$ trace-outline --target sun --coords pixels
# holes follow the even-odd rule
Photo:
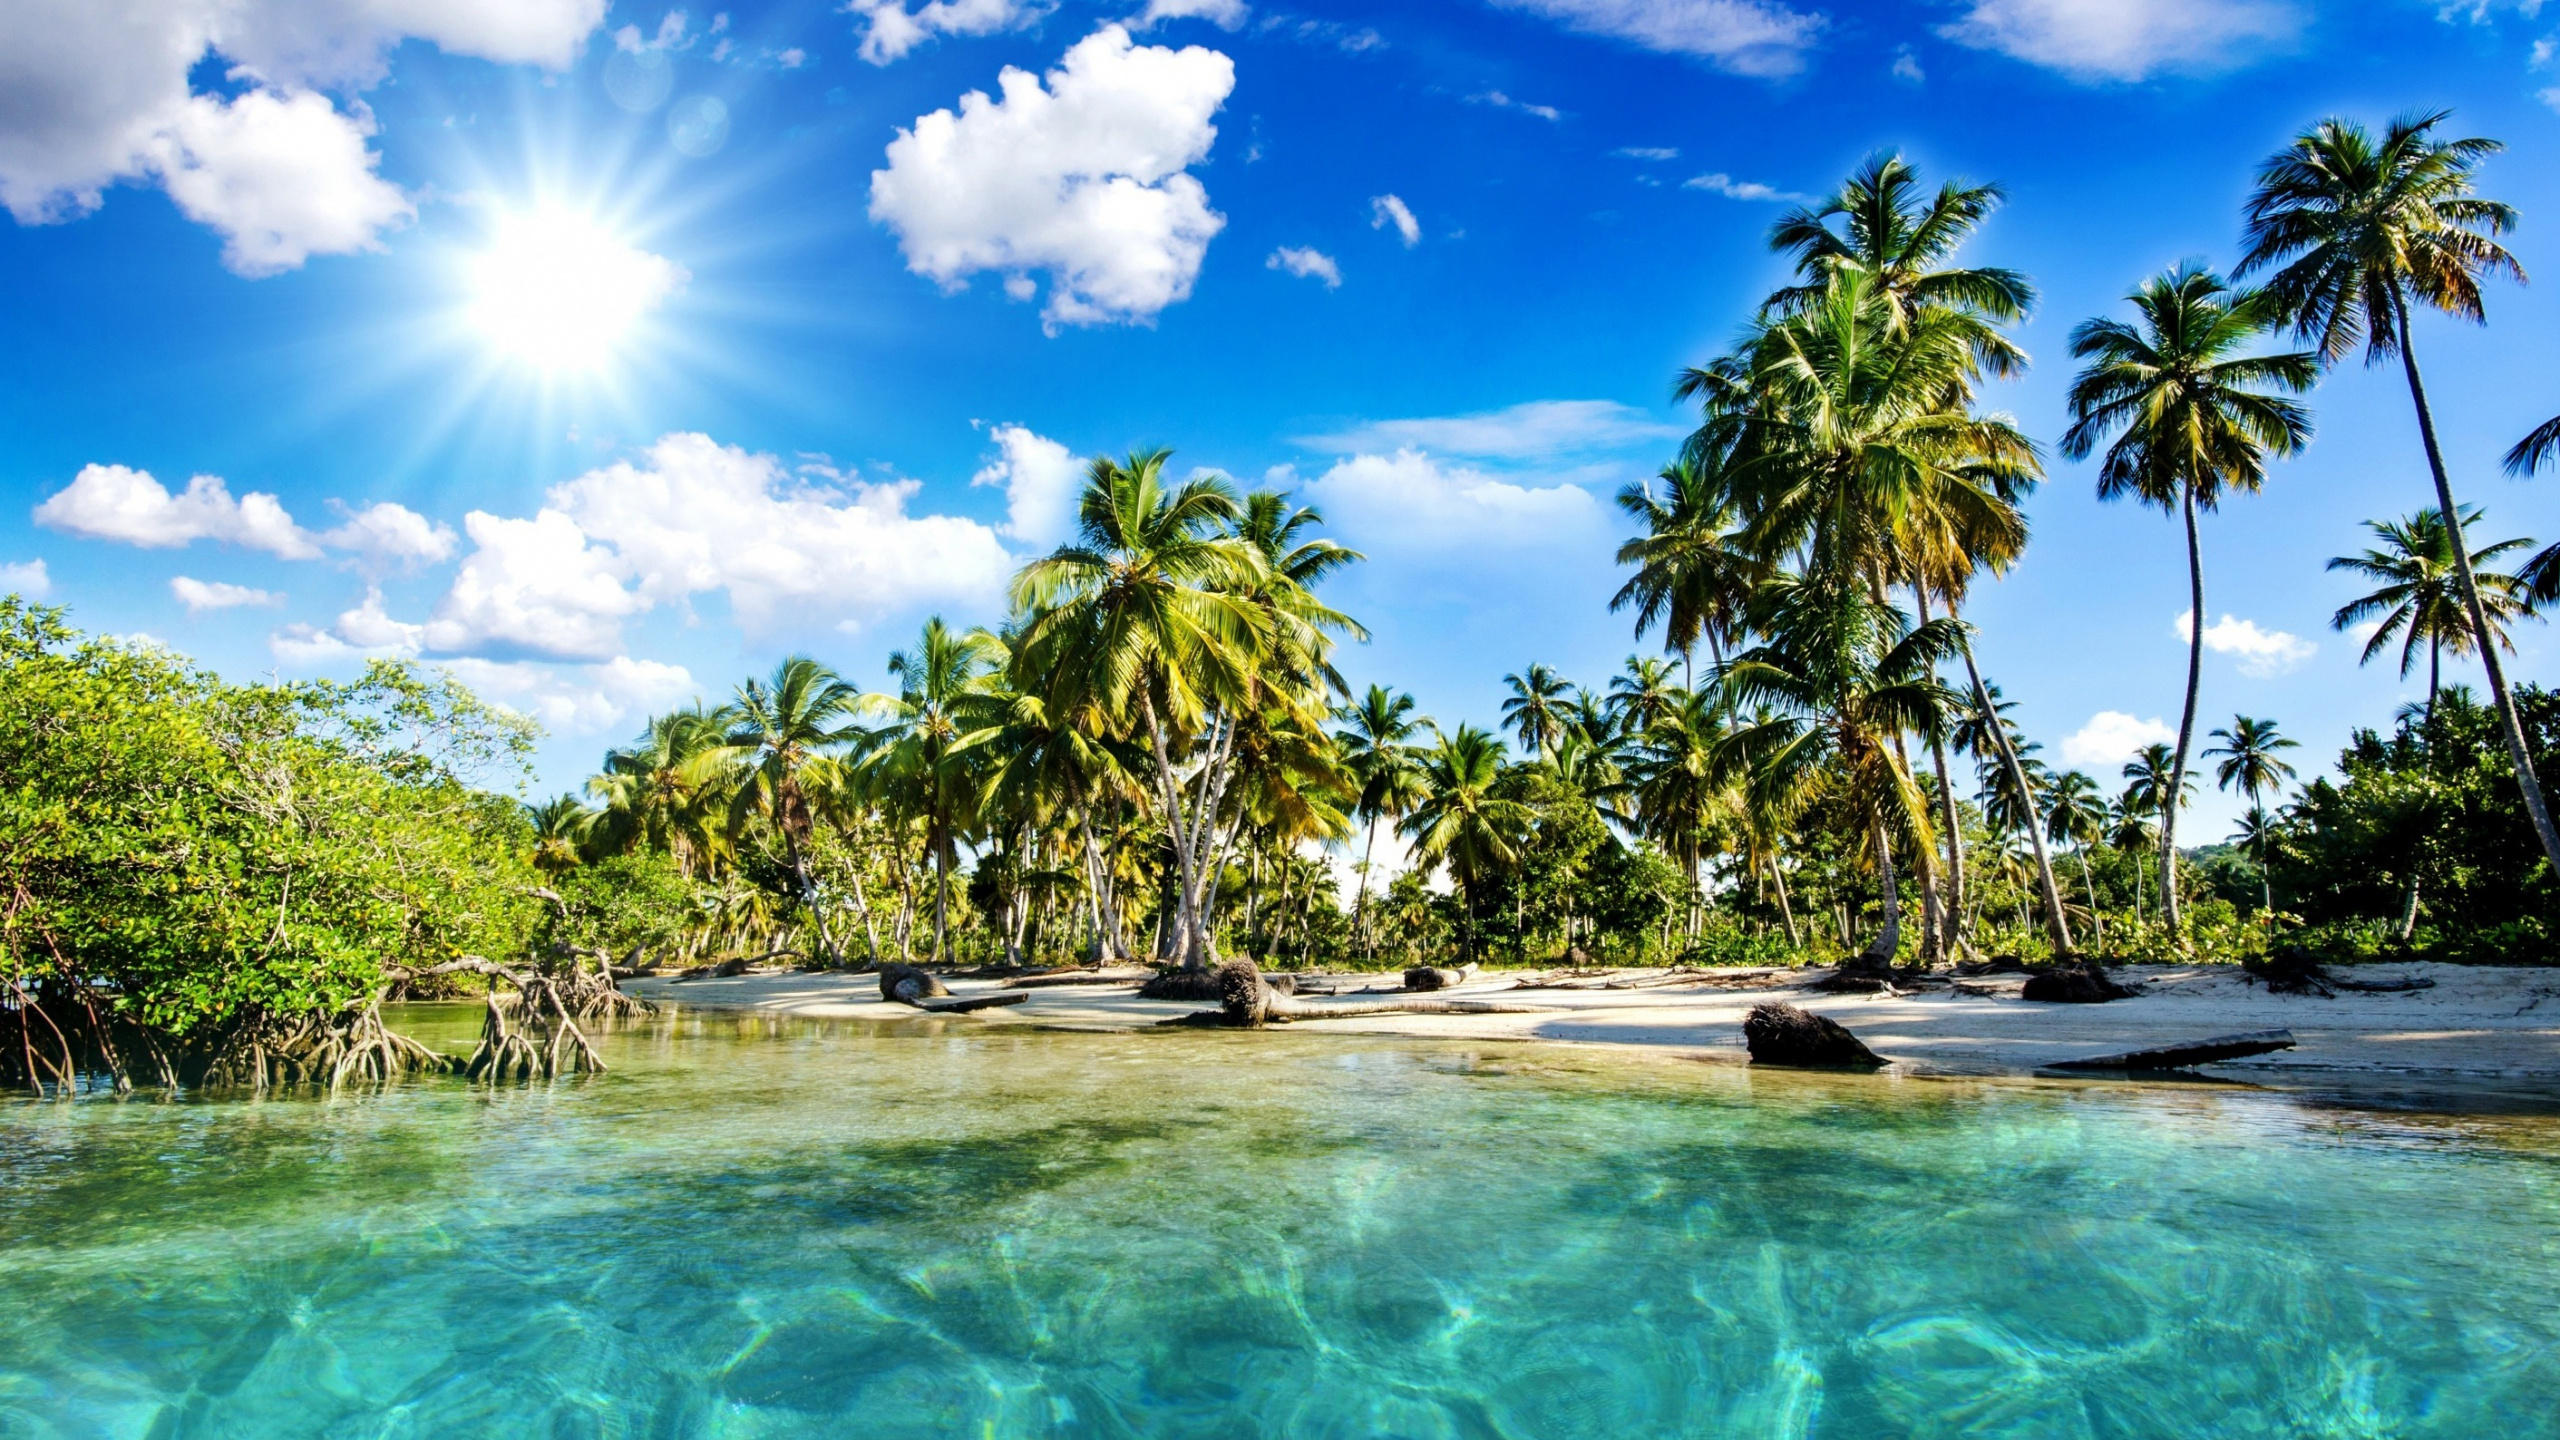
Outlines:
[[[488,245],[468,261],[471,322],[492,347],[515,360],[547,371],[592,370],[604,367],[629,343],[645,315],[686,283],[689,274],[674,262],[631,245],[584,216],[556,210],[537,210],[502,215],[492,228]]]

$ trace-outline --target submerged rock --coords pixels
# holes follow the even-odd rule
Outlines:
[[[1772,1002],[1754,1006],[1742,1026],[1753,1064],[1810,1068],[1877,1068],[1889,1063],[1869,1050],[1849,1030],[1829,1018],[1789,1004]]]

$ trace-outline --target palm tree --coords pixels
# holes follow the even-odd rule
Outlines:
[[[2167,843],[2163,837],[2171,833],[2175,814],[2192,800],[2194,784],[2167,743],[2155,742],[2138,750],[2135,759],[2124,765],[2120,774],[2129,782],[2120,802],[2128,821],[2139,820],[2150,835],[2155,853]],[[2131,833],[2127,827],[2119,825],[2118,835]],[[2169,917],[2164,903],[2164,921]],[[2137,891],[2137,913],[2141,904]]]
[[[1428,797],[1428,788],[1414,738],[1434,723],[1426,716],[1415,715],[1415,697],[1373,683],[1359,701],[1335,712],[1343,726],[1334,736],[1344,766],[1358,789],[1353,814],[1367,828],[1353,923],[1354,933],[1363,937],[1364,953],[1372,953],[1364,926],[1378,820],[1400,819]]]
[[[1893,749],[1893,738],[1907,731],[1927,732],[1943,725],[1954,698],[1935,678],[1936,665],[1952,656],[1961,639],[1956,623],[1942,620],[1914,627],[1902,612],[1875,599],[1864,585],[1836,577],[1780,575],[1764,585],[1752,604],[1751,629],[1766,638],[1725,667],[1725,686],[1737,703],[1768,709],[1765,717],[1731,732],[1717,747],[1718,762],[1730,773],[1745,772],[1758,803],[1777,808],[1823,784],[1831,786],[1864,838],[1878,881],[1882,923],[1861,957],[1868,965],[1890,964],[1900,945],[1900,904],[1892,844],[1895,834],[1917,835],[1924,849],[1930,842],[1925,800]]]
[[[2233,291],[2220,277],[2194,265],[2181,265],[2132,292],[2139,325],[2099,317],[2073,331],[2072,354],[2091,362],[2075,380],[2068,399],[2075,419],[2060,447],[2072,459],[2085,459],[2112,433],[2097,485],[2100,499],[2127,497],[2180,514],[2184,523],[2190,584],[2188,677],[2169,789],[2179,790],[2193,737],[2207,615],[2196,511],[2216,509],[2225,492],[2260,490],[2268,457],[2294,455],[2308,440],[2311,425],[2304,408],[2268,389],[2303,391],[2316,380],[2317,358],[2307,353],[2248,355],[2241,353],[2279,321],[2279,304],[2263,294]],[[2162,813],[2161,854],[2163,915],[2174,936],[2181,934],[2173,805]]]
[[[1646,728],[1678,706],[1683,691],[1672,683],[1669,663],[1656,658],[1629,655],[1622,673],[1610,680],[1607,704],[1616,715],[1619,732],[1639,739]]]
[[[2502,273],[2522,282],[2523,268],[2496,239],[2517,222],[2513,208],[2475,194],[2477,166],[2504,147],[2488,138],[2436,139],[2449,110],[2395,118],[2378,140],[2361,125],[2335,117],[2309,129],[2263,166],[2249,205],[2243,274],[2273,267],[2267,290],[2284,315],[2330,364],[2363,347],[2368,365],[2400,359],[2434,486],[2438,515],[2447,517],[2451,556],[2475,637],[2495,633],[2470,553],[2415,352],[2409,317],[2413,301],[2461,319],[2485,322],[2480,280]],[[2523,799],[2548,862],[2560,869],[2560,827],[2555,827],[2495,645],[2482,644],[2479,651]],[[2511,469],[2530,470],[2560,441],[2559,430],[2538,447],[2531,435],[2507,457]]]
[[[581,864],[581,852],[595,829],[599,814],[582,803],[575,795],[565,793],[540,804],[527,804],[524,808],[536,836],[530,863],[547,878],[552,878]]]
[[[1576,688],[1547,665],[1532,663],[1524,673],[1505,675],[1504,680],[1512,695],[1502,703],[1501,713],[1504,724],[1512,729],[1524,751],[1534,759],[1545,759],[1568,724],[1571,692]]]
[[[1615,497],[1620,509],[1643,526],[1645,532],[1621,544],[1615,560],[1637,569],[1610,600],[1611,613],[1633,606],[1638,640],[1660,622],[1666,647],[1689,663],[1701,638],[1717,664],[1738,637],[1737,628],[1751,588],[1763,567],[1733,547],[1736,512],[1722,472],[1709,457],[1689,456],[1664,469],[1658,478],[1664,489],[1658,494],[1654,482],[1629,483]]]
[[[2104,942],[2100,903],[2087,853],[2090,845],[2101,841],[2107,820],[2107,806],[2094,780],[2082,771],[2071,770],[2054,777],[2045,790],[2044,827],[2049,839],[2072,846],[2083,870],[2084,890],[2098,948],[2103,952]]]
[[[1062,721],[1110,724],[1135,708],[1154,753],[1154,794],[1175,861],[1173,940],[1186,967],[1205,967],[1211,946],[1201,918],[1214,821],[1221,814],[1230,728],[1222,719],[1224,708],[1245,700],[1253,669],[1274,649],[1274,610],[1252,598],[1267,576],[1262,550],[1233,532],[1246,513],[1231,484],[1214,474],[1171,486],[1162,475],[1170,450],[1092,460],[1079,504],[1079,538],[1024,566],[1013,583],[1014,607],[1034,614],[1021,642],[1031,670],[1051,678],[1051,703]],[[1186,806],[1174,748],[1199,742],[1208,748],[1193,802]]]
[[[710,820],[720,798],[725,736],[730,720],[726,712],[696,705],[652,718],[637,743],[607,751],[601,773],[587,780],[587,792],[602,805],[594,841],[608,853],[625,853],[642,846],[669,853],[682,877],[697,878],[719,850],[719,835]]]
[[[2294,767],[2277,757],[2280,751],[2298,747],[2298,741],[2279,735],[2275,721],[2236,715],[2232,727],[2209,732],[2221,744],[2203,751],[2204,756],[2223,756],[2216,772],[2218,788],[2229,791],[2236,787],[2246,794],[2253,812],[2263,817],[2262,793],[2275,790],[2295,775]],[[2262,875],[2262,899],[2265,912],[2273,914],[2271,884],[2265,870],[2264,827],[2260,826],[2258,858]]]
[[[1630,764],[1631,792],[1646,832],[1688,878],[1691,904],[1683,935],[1694,940],[1702,923],[1704,847],[1709,820],[1723,807],[1737,762],[1718,760],[1718,749],[1732,733],[1720,691],[1681,692],[1675,706],[1646,727]]]
[[[2358,555],[2331,558],[2327,569],[2347,571],[2380,583],[2378,588],[2340,608],[2332,618],[2333,630],[2381,619],[2360,656],[2360,664],[2369,662],[2396,640],[2401,641],[2400,676],[2408,676],[2421,642],[2429,653],[2428,716],[2440,688],[2441,654],[2448,649],[2458,657],[2472,652],[2475,634],[2452,555],[2452,533],[2436,510],[2424,509],[2404,520],[2364,522],[2381,544]],[[2531,611],[2532,595],[2525,579],[2488,568],[2488,562],[2532,543],[2522,538],[2496,542],[2471,553],[2471,568],[2494,639],[2512,653],[2505,623]],[[2461,519],[2467,529],[2482,517],[2477,507],[2465,507]],[[2434,736],[2431,717],[2424,733]]]
[[[2157,808],[2149,801],[2144,785],[2139,780],[2129,786],[2108,809],[2106,843],[2123,855],[2137,856],[2156,851],[2159,840],[2158,826],[2151,822]],[[2140,925],[2143,914],[2143,865],[2137,862],[2133,867],[2135,882],[2135,923]],[[2154,746],[2162,752],[2162,765],[2167,763],[2165,746]]]
[[[1459,884],[1465,909],[1464,958],[1473,959],[1476,952],[1476,900],[1479,883],[1491,873],[1518,863],[1518,844],[1534,818],[1526,805],[1500,797],[1495,788],[1504,768],[1501,742],[1494,734],[1464,724],[1454,734],[1441,736],[1423,760],[1428,794],[1396,827],[1411,841],[1415,858],[1427,866],[1448,865]]]
[[[874,747],[863,763],[885,793],[893,795],[924,825],[926,849],[935,871],[934,960],[947,958],[950,872],[957,859],[957,845],[979,803],[978,781],[971,771],[976,758],[963,739],[1000,721],[1004,700],[984,683],[1003,651],[1000,641],[982,632],[963,635],[935,616],[927,618],[915,647],[891,654],[886,669],[898,683],[898,693],[886,703],[890,721],[870,735]]]
[[[854,720],[867,701],[858,689],[812,658],[792,655],[778,665],[769,681],[747,680],[728,709],[730,727],[722,753],[739,771],[729,822],[733,834],[750,816],[763,815],[781,840],[796,894],[817,922],[821,946],[833,951],[808,860],[815,822],[804,783],[812,768],[833,764],[832,752],[862,735]]]

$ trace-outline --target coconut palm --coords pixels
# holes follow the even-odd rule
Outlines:
[[[2104,842],[2123,855],[2141,857],[2155,852],[2159,842],[2159,830],[2154,820],[2156,808],[2147,797],[2145,788],[2139,780],[2129,786],[2109,807]],[[2136,893],[2134,911],[2136,924],[2140,925],[2144,910],[2144,864],[2138,861],[2133,866]]]
[[[797,896],[818,920],[821,946],[833,948],[817,900],[809,859],[815,819],[803,782],[812,769],[834,763],[834,752],[863,736],[856,720],[868,702],[862,692],[810,656],[792,656],[779,663],[770,679],[744,681],[726,712],[730,727],[721,751],[736,773],[729,826],[734,835],[750,817],[763,816],[783,843],[785,863]]]
[[[1335,712],[1342,725],[1333,735],[1343,763],[1358,791],[1353,813],[1366,831],[1353,924],[1367,951],[1373,951],[1365,925],[1378,821],[1399,820],[1429,796],[1421,758],[1413,742],[1433,724],[1429,717],[1415,714],[1415,697],[1372,683],[1360,700]]]
[[[2196,265],[2182,265],[2144,284],[2130,296],[2139,322],[2094,318],[2073,331],[2072,354],[2090,362],[2075,380],[2068,399],[2075,419],[2060,445],[2066,456],[2084,460],[2111,436],[2097,481],[2100,499],[2134,498],[2182,517],[2190,583],[2188,676],[2169,789],[2179,790],[2193,738],[2207,616],[2197,511],[2216,509],[2227,492],[2256,492],[2263,484],[2267,459],[2296,454],[2309,439],[2310,421],[2303,407],[2273,391],[2303,391],[2316,380],[2317,358],[2310,353],[2245,354],[2283,314],[2276,301],[2262,294],[2235,291],[2220,277]],[[2176,878],[2176,807],[2161,816],[2162,913],[2174,936],[2180,933],[2181,915]]]
[[[669,853],[679,874],[693,879],[706,870],[721,846],[713,812],[718,810],[728,715],[696,704],[651,719],[638,742],[607,751],[601,773],[589,779],[585,788],[601,807],[593,842],[607,853],[626,853],[640,846]]]
[[[2208,757],[2222,757],[2216,771],[2217,787],[2227,791],[2237,788],[2247,796],[2253,813],[2264,816],[2262,794],[2278,789],[2296,774],[2293,767],[2278,757],[2281,751],[2298,747],[2297,741],[2279,734],[2274,721],[2239,715],[2229,729],[2214,729],[2209,736],[2222,743],[2201,752]],[[2258,859],[2262,877],[2262,901],[2266,913],[2273,914],[2271,884],[2265,872],[2264,825],[2259,828]]]
[[[565,793],[550,800],[523,806],[536,836],[530,863],[548,879],[580,865],[581,853],[595,829],[600,815],[573,795]]]
[[[1620,733],[1639,739],[1647,726],[1677,708],[1683,690],[1672,683],[1670,664],[1657,658],[1629,655],[1621,674],[1611,679],[1607,703],[1616,715]]]
[[[2364,522],[2380,543],[2358,555],[2331,558],[2326,568],[2346,571],[2379,583],[2379,587],[2340,608],[2333,616],[2332,628],[2340,631],[2380,619],[2358,660],[2367,664],[2396,640],[2400,642],[2400,676],[2408,676],[2421,642],[2429,655],[2428,716],[2440,688],[2441,656],[2448,649],[2458,657],[2475,650],[2475,634],[2453,556],[2453,532],[2436,510],[2426,508],[2404,520]],[[2490,634],[2503,649],[2514,651],[2505,624],[2531,611],[2534,596],[2526,578],[2489,569],[2489,562],[2532,543],[2520,538],[2496,542],[2471,552],[2470,565]],[[2477,507],[2465,507],[2460,518],[2466,530],[2482,517]],[[2433,738],[2431,717],[2423,733]]]
[[[1899,947],[1901,915],[1892,837],[1908,834],[1930,844],[1925,800],[1893,749],[1894,736],[1913,731],[1925,733],[1944,724],[1955,698],[1936,679],[1935,670],[1961,643],[1957,625],[1943,620],[1914,627],[1904,613],[1875,599],[1866,586],[1840,577],[1780,575],[1763,586],[1752,604],[1751,627],[1765,639],[1725,667],[1725,688],[1738,704],[1766,708],[1766,716],[1736,729],[1718,743],[1716,756],[1726,773],[1745,773],[1758,802],[1776,808],[1825,784],[1851,817],[1878,879],[1881,924],[1861,956],[1869,964],[1889,964]]]
[[[1254,599],[1268,567],[1261,550],[1233,532],[1246,513],[1231,484],[1214,474],[1171,485],[1163,474],[1170,450],[1092,460],[1078,506],[1078,538],[1018,571],[1012,588],[1015,607],[1033,614],[1021,640],[1030,670],[1050,678],[1050,702],[1066,723],[1111,722],[1135,710],[1154,758],[1152,795],[1173,851],[1175,918],[1168,941],[1177,945],[1184,965],[1205,967],[1211,947],[1201,920],[1201,901],[1224,778],[1225,708],[1244,701],[1255,668],[1274,650],[1275,609]],[[1198,744],[1207,752],[1194,799],[1186,805],[1175,752]]]
[[[1737,517],[1720,468],[1711,456],[1689,456],[1662,470],[1657,481],[1629,483],[1615,497],[1620,509],[1645,528],[1643,533],[1621,544],[1615,560],[1637,569],[1609,601],[1612,614],[1633,606],[1636,638],[1640,640],[1659,622],[1666,647],[1688,663],[1702,639],[1718,665],[1737,638],[1737,628],[1752,585],[1764,568],[1735,548],[1731,532]]]
[[[1535,760],[1547,757],[1568,723],[1573,684],[1546,665],[1533,663],[1525,671],[1503,677],[1511,696],[1500,706],[1503,723],[1513,731],[1523,751]]]
[[[2477,167],[2504,147],[2488,138],[2438,139],[2449,110],[2396,118],[2378,138],[2355,122],[2332,117],[2306,131],[2262,167],[2247,210],[2245,273],[2273,269],[2265,288],[2282,314],[2332,364],[2363,348],[2368,366],[2398,357],[2411,396],[2440,514],[2447,518],[2454,566],[2475,636],[2495,633],[2476,575],[2411,335],[2412,304],[2477,323],[2486,321],[2480,282],[2501,273],[2522,282],[2523,268],[2496,239],[2517,222],[2513,208],[2475,193]],[[2560,868],[2560,835],[2545,799],[2495,645],[2478,650],[2524,802],[2548,862]],[[2511,468],[2532,470],[2560,439],[2558,430],[2539,445],[2531,435],[2507,457]]]
[[[877,791],[920,821],[935,880],[933,959],[946,959],[951,868],[956,864],[958,842],[970,828],[979,800],[978,753],[962,743],[970,734],[999,722],[1005,702],[986,682],[1006,655],[1000,640],[983,632],[961,633],[935,616],[927,618],[915,646],[892,653],[886,667],[898,686],[895,696],[878,705],[890,718],[872,734],[864,768],[874,776]]]
[[[2155,742],[2142,748],[2120,771],[2128,783],[2120,802],[2124,822],[2137,821],[2150,835],[2155,852],[2166,846],[2176,812],[2191,802],[2195,784],[2166,743]],[[2117,827],[2117,836],[2134,833],[2129,823]],[[2141,903],[2137,878],[2137,915]],[[2164,903],[2164,921],[2169,917]]]
[[[2073,770],[2054,776],[2045,789],[2044,828],[2048,838],[2072,847],[2083,871],[2084,890],[2098,948],[2104,949],[2103,923],[2100,917],[2100,903],[2088,857],[2088,847],[2102,840],[2107,821],[2107,805],[2094,780],[2084,772]]]
[[[1448,866],[1459,886],[1465,911],[1464,958],[1473,959],[1477,950],[1476,901],[1479,885],[1491,874],[1518,864],[1518,847],[1534,818],[1528,806],[1499,796],[1496,787],[1504,768],[1501,740],[1490,733],[1464,724],[1454,734],[1442,735],[1423,760],[1428,795],[1396,827],[1411,843],[1415,859],[1426,867]]]
[[[1694,939],[1702,920],[1702,869],[1708,824],[1725,804],[1736,762],[1718,760],[1718,747],[1728,739],[1731,731],[1719,691],[1681,692],[1675,705],[1646,728],[1628,766],[1631,790],[1644,830],[1688,878],[1691,906],[1684,934]]]

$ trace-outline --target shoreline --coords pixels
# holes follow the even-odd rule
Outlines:
[[[1907,1074],[2028,1075],[2057,1063],[2248,1031],[2288,1029],[2296,1048],[2184,1072],[2243,1080],[2338,1078],[2528,1082],[2560,1094],[2560,967],[2475,967],[2426,962],[2357,966],[2359,979],[2432,978],[2433,989],[2381,994],[2344,992],[2333,998],[2272,994],[2231,966],[2127,966],[2109,973],[2145,984],[2139,997],[2095,1005],[2030,1002],[2019,998],[2020,975],[1968,977],[1963,990],[1933,989],[1896,996],[1820,994],[1804,988],[1824,970],[1783,973],[1761,986],[1736,988],[1752,971],[1637,991],[1512,989],[1516,975],[1495,972],[1437,998],[1492,999],[1549,1007],[1536,1013],[1367,1015],[1294,1020],[1290,1031],[1659,1048],[1712,1058],[1744,1059],[1741,1020],[1753,1005],[1779,999],[1834,1019]],[[934,1018],[879,999],[876,973],[767,973],[702,980],[642,979],[624,982],[628,993],[675,1006],[887,1022]],[[951,1017],[945,1023],[994,1029],[1140,1030],[1204,1005],[1138,999],[1133,985],[1034,987],[1023,1004]],[[955,997],[1005,993],[1001,981],[944,978]]]

